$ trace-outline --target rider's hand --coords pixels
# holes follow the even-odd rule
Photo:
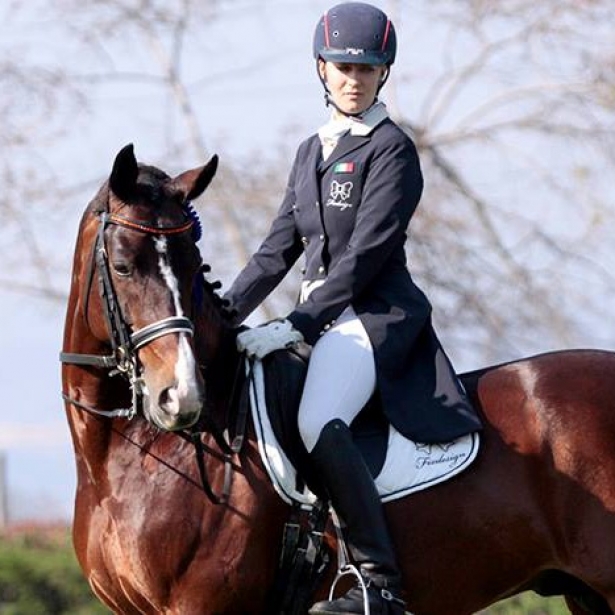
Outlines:
[[[238,350],[243,351],[250,357],[254,357],[261,359],[270,353],[276,350],[289,347],[304,340],[302,334],[294,328],[291,322],[287,320],[275,320],[255,328],[249,329],[238,334],[236,341]]]

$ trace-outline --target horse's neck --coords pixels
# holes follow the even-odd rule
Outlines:
[[[215,348],[215,353],[207,355],[207,359],[202,362],[204,379],[206,387],[207,405],[206,411],[211,413],[212,417],[221,427],[225,426],[234,397],[238,393],[235,389],[241,358],[235,346],[235,333],[233,329],[225,325],[220,331]]]
[[[220,354],[224,352],[227,341],[230,337],[230,330],[225,324],[221,316],[209,309],[198,315],[195,320],[195,334],[194,343],[199,362],[203,367],[208,367],[217,361]]]
[[[195,348],[207,387],[208,391],[214,394],[216,405],[228,403],[231,394],[232,378],[239,359],[235,344],[236,331],[224,317],[219,306],[217,306],[212,296],[208,295],[203,307],[195,317],[195,335],[194,340]]]
[[[109,353],[108,347],[100,340],[95,337],[91,332],[85,316],[82,311],[84,301],[73,292],[69,298],[65,322],[63,342],[63,352],[72,354],[102,356]],[[88,390],[94,390],[94,382],[97,378],[95,374],[89,370],[76,369],[70,364],[63,364],[63,382],[66,394],[71,394],[66,388],[80,386],[82,382],[88,382]]]
[[[62,390],[66,396],[84,406],[104,411],[112,410],[121,407],[128,407],[131,402],[130,390],[126,382],[120,376],[110,377],[109,369],[97,368],[84,368],[69,363],[62,365]],[[111,432],[112,420],[95,416],[76,404],[66,403],[67,418],[71,429],[75,449],[84,455],[100,457],[106,455],[106,448]],[[63,348],[64,352],[100,356],[108,355],[110,351],[109,346],[92,334],[82,310],[83,306],[82,301],[74,291],[69,298],[65,326]]]

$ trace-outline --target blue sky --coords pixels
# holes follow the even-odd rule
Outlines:
[[[2,293],[0,316],[2,322],[0,387],[3,392],[3,407],[0,425],[0,450],[4,450],[7,466],[10,513],[21,518],[70,518],[74,488],[74,478],[72,448],[60,396],[60,370],[58,355],[61,344],[63,308],[37,303],[28,298]]]

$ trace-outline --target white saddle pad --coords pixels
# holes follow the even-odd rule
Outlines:
[[[383,502],[391,501],[440,483],[458,474],[468,467],[475,459],[479,449],[479,433],[473,433],[451,442],[440,444],[424,444],[412,441],[401,435],[393,426],[389,426],[388,446],[384,464],[375,481],[379,493]],[[253,377],[250,387],[250,400],[252,416],[258,440],[258,446],[264,465],[277,492],[283,500],[290,504],[296,502],[309,507],[315,502],[316,496],[306,488],[302,491],[297,490],[297,473],[278,443],[270,422],[266,408],[263,369],[260,360],[253,363]],[[249,365],[246,361],[246,371],[249,372]]]

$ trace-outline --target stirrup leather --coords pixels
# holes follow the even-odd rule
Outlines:
[[[328,597],[328,601],[335,601],[334,592],[338,583],[342,578],[350,575],[356,577],[358,587],[360,587],[363,599],[363,605],[364,615],[371,615],[369,601],[368,588],[374,586],[379,592],[381,597],[386,601],[400,606],[405,609],[406,603],[392,594],[388,589],[376,587],[371,579],[366,580],[359,570],[354,564],[350,563],[347,546],[341,530],[341,526],[338,515],[331,506],[330,511],[337,538],[338,554],[338,570],[330,589]]]

